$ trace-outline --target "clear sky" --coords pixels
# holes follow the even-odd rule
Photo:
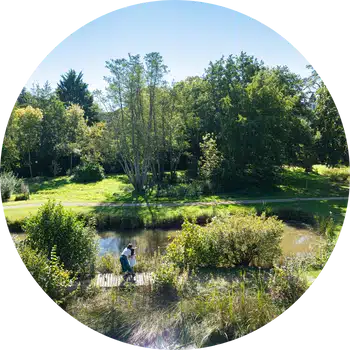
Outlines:
[[[305,67],[308,63],[304,57],[290,44],[278,34],[264,25],[249,17],[226,8],[197,2],[180,1],[174,0],[141,4],[118,10],[97,19],[72,34],[53,50],[39,66],[29,80],[26,86],[31,88],[33,82],[37,82],[42,85],[47,79],[55,87],[61,75],[71,68],[84,73],[84,79],[89,85],[89,89],[102,89],[106,86],[102,76],[108,75],[108,71],[105,67],[105,61],[110,59],[127,57],[128,53],[143,55],[155,51],[160,52],[171,72],[169,79],[178,81],[192,75],[202,75],[209,62],[219,59],[222,55],[237,54],[243,51],[264,61],[267,66],[286,65],[294,72],[306,77],[308,72]]]

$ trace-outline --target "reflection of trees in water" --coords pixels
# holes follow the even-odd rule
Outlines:
[[[138,231],[122,232],[105,232],[100,234],[101,240],[100,239],[101,254],[109,252],[116,254],[120,254],[123,249],[130,243],[137,246],[137,253],[142,254],[153,254],[160,247],[162,251],[168,243],[168,236],[171,231],[157,230],[136,230]]]

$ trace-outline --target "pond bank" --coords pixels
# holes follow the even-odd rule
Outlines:
[[[161,229],[138,229],[136,230],[126,230],[112,231],[108,230],[99,232],[99,257],[107,254],[111,254],[115,256],[119,256],[121,252],[130,241],[137,248],[137,254],[147,257],[156,254],[163,254],[168,243],[178,234],[178,230],[173,229],[169,230]],[[285,227],[282,238],[281,245],[283,256],[289,256],[313,252],[319,245],[322,239],[308,225],[303,225],[291,223],[285,223]],[[26,235],[22,233],[17,234],[15,233],[11,236],[21,239]]]

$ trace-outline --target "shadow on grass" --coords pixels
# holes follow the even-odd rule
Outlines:
[[[58,178],[36,177],[37,178],[30,179],[26,179],[26,181],[30,189],[30,192],[33,194],[41,191],[56,190],[70,183],[69,179],[68,177]]]
[[[342,183],[336,182],[332,182],[329,177],[312,172],[313,173],[307,173],[303,171],[298,169],[292,170],[287,170],[285,169],[282,174],[281,178],[278,185],[285,194],[289,196],[308,196],[312,197],[331,196],[348,196],[349,192],[348,184],[346,182]]]
[[[131,191],[127,191],[124,193],[112,193],[114,194],[109,193],[105,194],[105,201],[101,203],[139,203],[143,202],[142,197],[138,196],[137,196]]]
[[[254,207],[258,214],[264,211],[270,212],[275,215],[283,214],[281,218],[285,222],[293,221],[294,225],[313,224],[304,218],[309,219],[309,216],[322,217],[329,216],[331,214],[337,227],[341,227],[345,218],[348,202],[348,200],[332,201],[312,201],[306,202],[304,201],[288,203],[270,203],[266,206],[261,204],[249,205],[249,207]],[[288,212],[292,215],[288,218]],[[300,215],[300,217],[295,217],[295,215]]]
[[[223,200],[248,199],[265,198],[326,197],[345,197],[349,195],[349,188],[347,182],[340,182],[332,181],[329,177],[315,173],[307,173],[300,169],[284,169],[278,179],[272,184],[265,184],[261,183],[257,185],[252,184],[244,186],[244,183],[240,188],[229,192],[221,191],[206,195],[188,196],[185,194],[179,194],[174,190],[174,195],[170,196],[164,195],[158,196],[155,189],[146,199],[140,196],[136,196],[130,191],[126,193],[106,196],[106,202],[149,202],[153,203],[160,202],[193,202],[200,201]],[[175,188],[179,185],[174,185]]]

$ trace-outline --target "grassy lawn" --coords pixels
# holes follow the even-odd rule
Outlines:
[[[260,188],[256,187],[237,191],[233,193],[224,193],[208,196],[187,197],[185,196],[168,196],[156,197],[154,192],[148,199],[149,202],[183,202],[233,200],[242,199],[277,198],[342,196],[347,197],[349,192],[349,183],[346,181],[340,181],[329,172],[325,166],[315,166],[315,172],[307,174],[301,168],[285,168],[279,182],[274,187],[266,188]],[[44,202],[49,199],[53,199],[64,202],[113,202],[117,203],[140,202],[145,202],[144,198],[140,197],[134,198],[132,192],[133,189],[125,175],[109,175],[103,180],[95,183],[81,184],[72,182],[68,176],[53,178],[37,178],[32,180],[28,180],[31,196],[30,201],[14,201],[14,197],[8,202],[3,204],[5,207],[9,205],[18,205],[30,203],[34,204]],[[349,169],[344,168],[346,172]]]
[[[264,207],[260,204],[249,205],[227,205],[205,206],[154,207],[68,207],[74,212],[97,216],[101,220],[108,221],[113,228],[113,221],[117,220],[116,227],[131,228],[141,226],[152,227],[152,225],[160,227],[170,227],[180,225],[184,217],[195,218],[200,222],[204,222],[208,219],[223,212],[232,213],[238,211],[261,211]],[[301,210],[316,215],[325,216],[332,212],[337,228],[337,232],[341,229],[346,212],[347,204],[345,199],[340,201],[326,201],[306,202],[284,203],[273,203],[268,205],[268,208],[275,211],[281,209],[290,209]],[[22,221],[29,215],[37,211],[39,207],[29,207],[14,209],[5,209],[5,216],[9,222]],[[123,221],[122,225],[119,221]]]

